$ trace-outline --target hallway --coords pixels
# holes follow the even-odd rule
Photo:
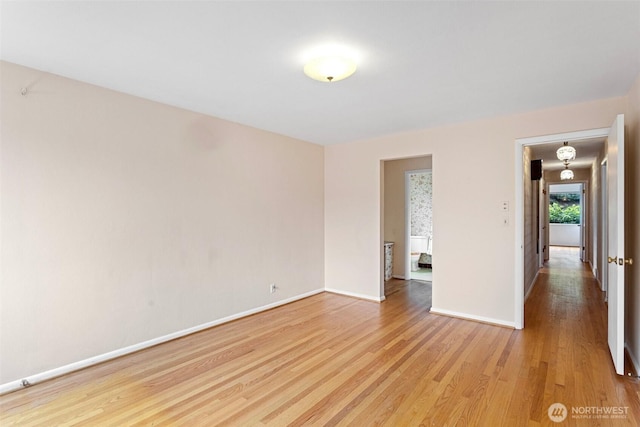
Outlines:
[[[541,269],[534,288],[525,306],[525,328],[523,332],[527,350],[524,354],[531,359],[530,372],[541,380],[538,387],[544,387],[544,397],[553,402],[563,403],[568,409],[571,418],[571,408],[604,407],[628,407],[629,413],[634,413],[637,420],[640,413],[640,380],[616,376],[607,343],[607,307],[603,300],[604,296],[587,264],[580,261],[578,248],[551,246],[550,258]],[[596,420],[603,425],[627,425],[618,420],[592,419],[575,419],[575,425],[592,425]]]
[[[549,270],[558,269],[572,269],[581,268],[582,264],[580,260],[580,251],[579,247],[559,246],[549,246],[549,259],[545,264],[545,269]]]

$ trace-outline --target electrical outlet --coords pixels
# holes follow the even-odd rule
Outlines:
[[[276,291],[276,285],[274,284],[270,284],[270,293],[275,293]]]

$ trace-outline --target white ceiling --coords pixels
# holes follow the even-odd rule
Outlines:
[[[364,2],[240,1],[236,2],[186,1],[101,2],[95,1],[1,2],[1,59],[86,82],[320,144],[338,143],[434,126],[627,94],[640,69],[640,2],[542,2],[428,2],[374,1]],[[317,44],[342,43],[359,52],[358,71],[348,79],[333,83],[313,82],[302,73],[304,52]]]

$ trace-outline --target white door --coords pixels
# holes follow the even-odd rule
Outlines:
[[[538,247],[539,251],[538,268],[542,268],[544,264],[546,251],[546,238],[545,234],[546,228],[546,220],[545,211],[548,212],[548,204],[545,196],[546,192],[540,185],[540,181],[538,181],[538,213],[537,211],[538,219]]]
[[[625,305],[624,296],[625,292],[624,285],[625,258],[624,249],[624,123],[624,115],[619,114],[611,127],[607,142],[607,189],[608,243],[607,247],[608,261],[607,275],[608,291],[608,342],[616,372],[619,376],[624,374],[624,309]]]
[[[604,299],[606,303],[608,300],[608,287],[607,283],[608,275],[607,258],[608,236],[607,231],[608,224],[607,207],[608,203],[607,198],[607,166],[606,159],[602,162],[601,169],[601,209],[602,215],[600,224],[601,234],[600,245],[601,243],[601,277],[602,281],[601,285],[601,289],[604,293]]]

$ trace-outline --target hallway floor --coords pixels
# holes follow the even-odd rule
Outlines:
[[[586,279],[592,279],[593,283],[597,290],[601,301],[604,301],[605,295],[599,288],[599,284],[594,277],[587,263],[583,263],[580,259],[580,251],[579,247],[556,246],[550,246],[550,259],[546,262],[544,267],[541,272],[545,272],[556,278],[567,274],[568,271],[574,270]],[[630,362],[625,356],[625,373],[633,375],[638,375],[632,367]],[[607,319],[607,304],[603,304],[605,310],[603,314],[605,321],[605,328]]]
[[[525,338],[540,342],[534,351],[537,359],[530,368],[544,377],[545,396],[550,393],[554,400],[569,407],[604,407],[623,406],[637,413],[640,394],[640,380],[616,375],[607,344],[607,307],[604,301],[604,295],[590,269],[588,264],[581,262],[579,248],[552,246],[550,250],[550,258],[541,269],[534,288],[525,306]],[[609,425],[600,419],[592,417],[577,425]]]
[[[411,274],[411,280],[416,280],[427,281],[431,282],[433,277],[432,270],[431,268],[420,268],[416,271],[412,271]]]
[[[549,259],[545,264],[545,268],[556,269],[574,269],[579,267],[582,263],[580,259],[580,252],[579,247],[559,246],[549,246]]]

